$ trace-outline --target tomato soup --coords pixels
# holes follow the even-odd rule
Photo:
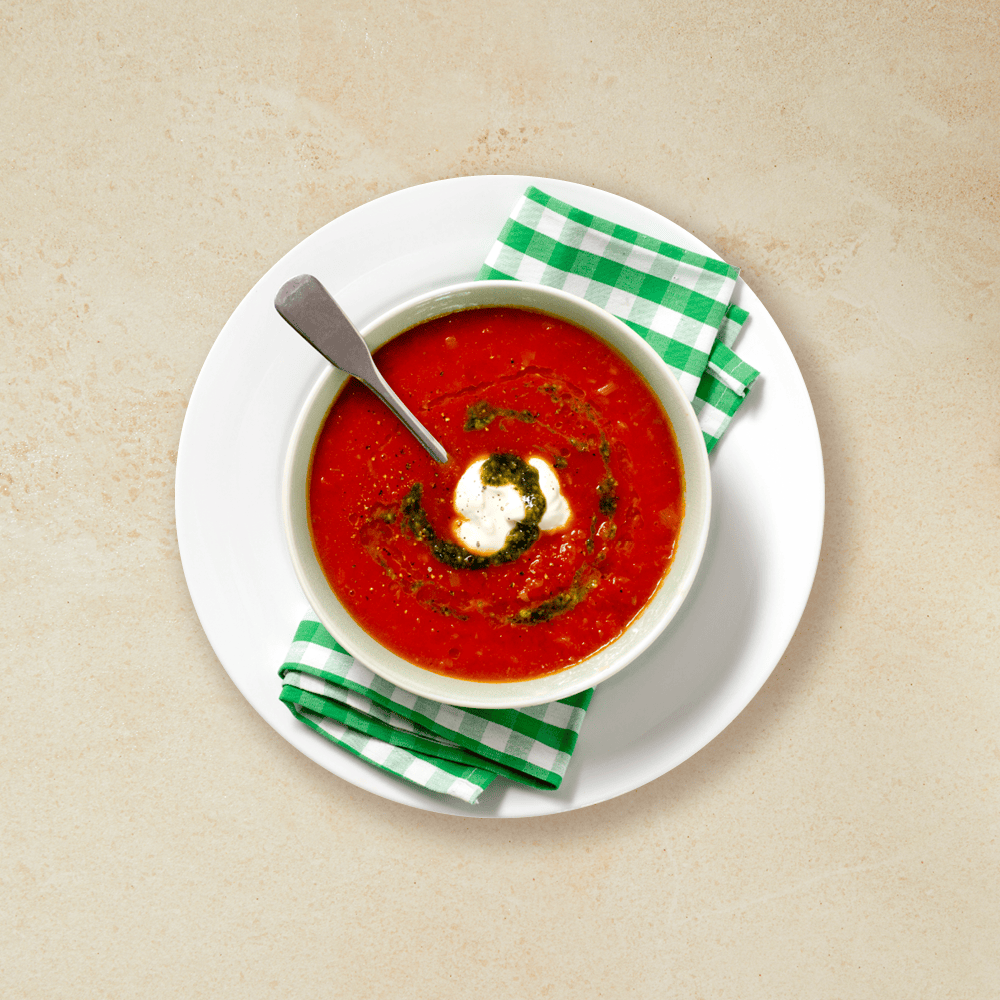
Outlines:
[[[480,681],[522,680],[557,671],[592,654],[616,638],[648,603],[670,566],[683,516],[683,468],[673,431],[658,399],[630,364],[598,338],[562,320],[514,307],[455,312],[409,329],[375,352],[376,362],[390,385],[449,453],[447,464],[434,462],[398,420],[364,385],[350,378],[331,407],[315,447],[308,488],[309,514],[315,550],[333,591],[363,629],[393,652],[434,672]],[[455,507],[468,483],[484,497],[510,496],[517,520],[492,543],[475,541],[468,507]]]

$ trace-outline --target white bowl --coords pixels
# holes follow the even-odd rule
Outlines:
[[[513,281],[477,281],[451,286],[408,300],[361,331],[372,351],[397,335],[422,322],[457,310],[494,306],[520,307],[546,313],[577,325],[606,342],[633,365],[659,399],[672,424],[682,460],[684,476],[684,517],[674,557],[662,583],[644,609],[617,639],[582,661],[542,677],[508,682],[480,682],[436,674],[389,651],[357,624],[340,603],[327,581],[314,549],[307,510],[307,487],[314,446],[332,402],[348,376],[333,367],[322,376],[310,394],[291,437],[286,463],[283,491],[285,526],[293,563],[303,589],[319,619],[345,649],[381,677],[418,696],[465,707],[496,709],[531,706],[565,698],[602,682],[628,665],[662,633],[691,589],[703,554],[710,520],[711,488],[707,451],[694,411],[667,367],[650,346],[616,317],[580,298],[552,288]]]

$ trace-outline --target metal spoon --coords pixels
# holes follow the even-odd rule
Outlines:
[[[286,282],[277,293],[274,303],[277,311],[285,321],[334,366],[360,380],[380,398],[398,417],[437,462],[448,462],[447,452],[408,409],[382,377],[363,338],[321,283],[312,275],[302,274]]]

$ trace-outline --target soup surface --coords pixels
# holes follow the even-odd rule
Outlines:
[[[435,463],[383,403],[355,379],[348,380],[332,406],[317,441],[309,482],[309,509],[315,549],[334,592],[364,630],[400,656],[438,673],[484,681],[520,680],[553,672],[590,655],[617,637],[653,596],[671,561],[683,515],[683,470],[672,428],[657,398],[630,364],[596,337],[566,322],[524,309],[474,309],[441,317],[408,330],[376,351],[376,361],[388,382],[449,453],[447,464]],[[478,491],[505,490],[519,517],[504,541],[471,549],[468,517],[456,509],[456,486],[473,463],[485,460],[482,471],[469,474]],[[560,495],[552,499],[552,473]]]

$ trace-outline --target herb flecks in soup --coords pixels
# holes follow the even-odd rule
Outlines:
[[[616,638],[649,601],[669,567],[683,515],[683,472],[672,430],[659,402],[632,367],[597,338],[567,323],[521,309],[484,309],[451,314],[409,330],[380,349],[375,357],[387,380],[449,452],[448,464],[435,463],[369,391],[351,379],[335,401],[316,445],[309,487],[310,516],[317,553],[335,593],[360,625],[389,649],[434,671],[479,680],[524,679],[560,669],[591,654]]]

